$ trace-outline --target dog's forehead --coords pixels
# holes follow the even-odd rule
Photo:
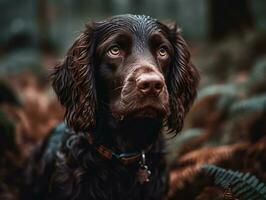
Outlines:
[[[116,16],[112,17],[114,18],[110,18],[110,22],[122,25],[125,25],[130,28],[135,29],[146,29],[151,27],[155,27],[159,24],[157,24],[157,20],[150,17],[151,16],[141,15],[120,15]]]
[[[119,15],[96,23],[97,27],[97,31],[98,33],[111,34],[115,32],[123,31],[127,31],[133,33],[133,35],[144,37],[148,37],[152,32],[156,30],[160,30],[160,27],[157,19],[154,19],[148,16],[142,15],[133,15],[127,14],[129,15]]]

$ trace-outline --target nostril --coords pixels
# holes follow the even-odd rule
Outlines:
[[[146,89],[150,87],[148,82],[144,81],[142,81],[139,85],[138,83],[138,88],[141,89]]]
[[[142,81],[144,80],[140,81],[137,85],[137,86],[140,91],[145,92],[149,91],[151,88],[150,89],[151,86],[149,82],[147,81]]]
[[[163,87],[163,83],[161,81],[157,81],[154,85],[154,89],[157,91],[161,91]]]

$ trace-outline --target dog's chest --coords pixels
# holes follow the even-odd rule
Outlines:
[[[114,200],[122,200],[126,199],[128,200],[151,199],[161,199],[164,190],[165,184],[164,177],[164,173],[159,172],[157,168],[152,167],[153,176],[151,176],[151,180],[149,182],[139,183],[139,175],[138,166],[136,167],[127,168],[123,167],[116,167],[115,169],[109,168],[93,168],[87,172],[86,177],[87,181],[84,185],[84,189],[86,192],[86,198],[81,194],[81,199],[92,199],[103,200],[107,199]]]

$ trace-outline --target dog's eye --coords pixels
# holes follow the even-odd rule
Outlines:
[[[113,46],[108,50],[107,55],[111,57],[115,57],[120,55],[120,50],[119,46]]]
[[[160,47],[157,52],[157,55],[162,58],[166,58],[168,55],[168,53],[166,47]]]

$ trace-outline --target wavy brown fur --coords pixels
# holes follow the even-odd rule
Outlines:
[[[57,66],[51,76],[52,80],[52,84],[55,91],[56,92],[61,103],[66,109],[65,118],[70,128],[71,127],[77,131],[87,131],[95,125],[95,115],[97,103],[96,102],[96,93],[94,81],[94,71],[91,60],[93,55],[90,55],[90,48],[92,40],[91,31],[91,27],[88,25],[86,29],[76,40],[68,52],[66,57],[63,63]]]
[[[175,27],[171,30],[176,36],[174,44],[176,54],[173,66],[172,67],[172,72],[170,75],[169,81],[170,101],[171,115],[168,120],[168,126],[170,130],[175,130],[177,134],[182,128],[184,118],[196,96],[196,90],[198,83],[199,79],[199,75],[197,71],[191,62],[190,57],[190,53],[187,44],[178,31],[179,30]]]

